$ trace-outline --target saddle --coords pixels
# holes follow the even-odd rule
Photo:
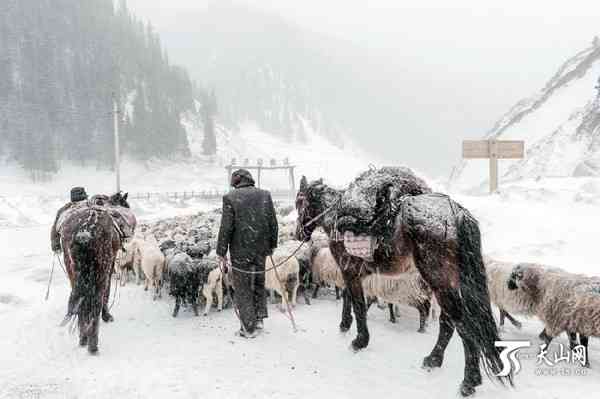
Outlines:
[[[119,235],[122,242],[123,242],[133,237],[136,225],[136,220],[132,211],[128,208],[105,205],[101,205],[89,200],[70,204],[60,215],[56,223],[56,230],[60,236],[62,233],[62,229],[65,221],[69,219],[71,215],[86,208],[91,210],[95,210],[108,213],[112,220],[116,231]]]

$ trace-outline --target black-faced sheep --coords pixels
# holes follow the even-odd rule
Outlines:
[[[173,312],[173,317],[177,317],[182,304],[190,304],[196,317],[199,314],[197,301],[199,289],[201,282],[201,269],[197,263],[195,263],[191,257],[175,248],[165,250],[166,262],[170,285],[169,293],[175,298],[175,306]]]
[[[575,335],[579,333],[581,345],[585,348],[587,362],[589,363],[587,354],[588,336],[600,336],[600,282],[599,278],[570,273],[560,269],[548,268],[535,264],[522,263],[514,267],[507,284],[508,288],[514,291],[520,291],[529,296],[535,305],[536,314],[545,325],[545,329],[540,336],[547,345],[558,335],[563,331],[569,334],[572,348],[576,344]]]
[[[486,258],[485,261],[489,293],[491,302],[498,307],[500,314],[499,326],[503,327],[506,318],[516,327],[520,329],[522,325],[519,321],[514,318],[513,315],[522,315],[528,317],[535,316],[536,309],[536,305],[529,295],[519,291],[509,289],[507,284],[515,265],[514,263],[508,263]]]

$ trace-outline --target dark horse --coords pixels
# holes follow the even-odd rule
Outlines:
[[[72,288],[69,300],[67,313],[63,325],[74,317],[78,317],[79,341],[81,346],[87,346],[90,353],[97,353],[98,347],[99,319],[101,315],[104,322],[114,321],[108,310],[108,301],[110,294],[110,283],[117,252],[121,246],[124,238],[134,230],[136,222],[127,202],[127,194],[123,195],[119,193],[112,196],[97,196],[68,210],[61,219],[59,227],[66,269]]]
[[[445,350],[456,328],[463,342],[465,357],[464,379],[459,389],[463,396],[470,396],[482,382],[479,365],[480,359],[486,375],[497,375],[503,367],[495,343],[499,339],[491,308],[480,244],[480,231],[476,221],[469,212],[447,196],[436,194],[424,194],[404,197],[393,223],[393,253],[391,264],[382,274],[396,275],[405,271],[414,264],[424,279],[431,287],[441,308],[440,325],[438,340],[431,353],[422,363],[425,368],[441,367]],[[304,177],[295,203],[298,212],[297,239],[309,240],[315,228],[322,227],[330,237],[331,251],[342,271],[353,311],[356,317],[358,334],[351,344],[354,350],[365,348],[369,342],[366,314],[367,309],[361,282],[363,276],[376,270],[377,265],[360,258],[351,256],[345,251],[344,242],[336,239],[339,213],[339,204],[342,193],[325,185],[321,180],[307,184]],[[351,327],[352,319],[349,303],[344,308],[340,329],[345,332]],[[497,379],[512,384],[512,376]]]

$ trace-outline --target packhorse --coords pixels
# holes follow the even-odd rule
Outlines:
[[[366,316],[367,307],[360,278],[376,271],[386,275],[394,276],[404,272],[414,265],[432,289],[441,309],[438,339],[432,351],[423,361],[423,368],[442,367],[445,350],[456,328],[462,340],[465,356],[464,378],[460,386],[461,396],[471,396],[482,382],[480,363],[488,376],[497,375],[503,367],[495,343],[499,339],[491,308],[481,250],[481,238],[477,221],[467,210],[445,195],[428,193],[402,196],[395,216],[387,221],[393,228],[391,260],[385,269],[379,270],[376,262],[350,255],[346,250],[344,241],[338,238],[345,231],[339,231],[339,219],[346,216],[340,213],[340,203],[343,193],[328,186],[321,179],[308,184],[304,176],[295,202],[298,213],[296,237],[300,240],[310,240],[312,234],[317,227],[323,228],[330,238],[330,249],[341,270],[346,284],[344,309],[340,330],[346,333],[352,325],[351,305],[356,318],[357,336],[352,342],[352,348],[357,351],[366,347],[370,339]],[[512,374],[507,377],[495,377],[503,384],[512,384]]]
[[[61,216],[58,225],[66,270],[72,289],[69,297],[67,314],[61,325],[65,325],[74,318],[78,318],[79,344],[87,347],[91,355],[98,352],[99,320],[101,316],[106,323],[114,320],[108,309],[111,277],[118,251],[122,246],[124,239],[132,236],[136,225],[136,220],[127,201],[127,194],[118,193],[112,196],[96,196],[71,208]]]

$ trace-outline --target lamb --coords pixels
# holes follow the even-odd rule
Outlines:
[[[156,240],[152,235],[148,239],[142,240],[136,240],[134,260],[135,264],[135,268],[140,274],[139,270],[143,271],[145,278],[145,285],[144,290],[147,291],[151,283],[154,288],[154,294],[153,299],[162,298],[162,292],[163,276],[166,266],[165,256],[161,251]]]
[[[340,299],[340,295],[339,290],[345,289],[345,284],[342,273],[329,248],[330,247],[319,248],[312,261],[311,272],[312,280],[315,285],[315,288],[313,294],[313,299],[317,298],[319,288],[324,284],[334,286],[336,290],[336,299]]]
[[[422,278],[418,270],[414,267],[409,270],[397,276],[388,276],[375,273],[364,277],[362,281],[363,290],[366,298],[376,298],[388,303],[390,311],[390,322],[396,323],[393,305],[400,304],[407,304],[415,308],[419,311],[420,318],[419,333],[424,333],[428,317],[431,309],[432,295],[432,290]]]
[[[315,258],[319,250],[328,246],[328,240],[326,236],[325,239],[321,239],[317,238],[310,241],[309,245],[300,249],[296,255],[296,259],[298,260],[300,268],[300,288],[302,288],[303,296],[306,304],[310,305],[310,299],[308,295],[308,291],[313,283],[313,272],[312,270]],[[313,292],[313,296],[317,292],[318,285]]]
[[[523,263],[514,267],[508,281],[507,285],[510,290],[521,292],[529,296],[530,300],[535,304],[535,313],[545,325],[545,329],[540,335],[545,344],[549,345],[552,339],[564,331],[568,333],[572,349],[576,346],[576,334],[580,335],[580,342],[585,351],[586,366],[589,366],[588,353],[588,336],[600,336],[600,278],[570,273],[560,269],[550,269],[537,264]]]
[[[206,303],[203,315],[207,316],[213,304],[213,296],[217,296],[217,310],[222,312],[224,300],[224,293],[231,289],[227,276],[228,275],[223,275],[222,270],[218,265],[216,259],[205,259],[199,262],[202,269],[202,278],[200,291],[205,299]]]
[[[199,316],[197,300],[199,289],[201,282],[201,270],[198,264],[194,262],[190,256],[176,248],[164,249],[170,284],[169,294],[175,298],[175,306],[173,312],[173,317],[177,317],[181,304],[189,303],[191,305],[195,315]]]
[[[290,257],[288,252],[283,249],[277,249],[272,257],[267,257],[265,268],[265,288],[272,291],[276,291],[282,298],[281,309],[283,312],[289,302],[292,306],[296,306],[297,292],[299,285],[299,262],[294,256]],[[276,268],[273,267],[281,264]],[[271,258],[274,263],[271,262]]]
[[[129,271],[133,271],[137,276],[134,263],[134,256],[137,243],[135,238],[125,244],[123,248],[118,251],[117,256],[115,263],[115,272],[117,277],[120,281],[120,286],[125,286],[129,279]]]
[[[499,323],[500,327],[504,326],[505,317],[516,327],[520,329],[523,325],[510,314],[516,314],[530,317],[535,316],[536,309],[536,305],[530,296],[520,291],[509,290],[507,284],[513,270],[514,264],[499,261],[486,258],[485,261],[489,293],[491,302],[499,308],[500,314],[500,319]]]

